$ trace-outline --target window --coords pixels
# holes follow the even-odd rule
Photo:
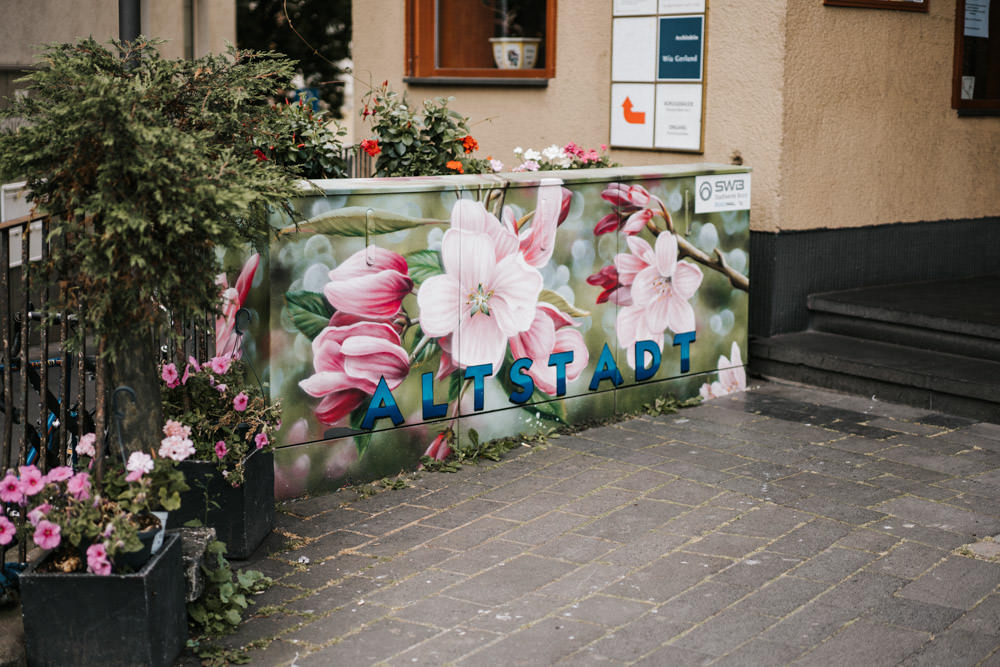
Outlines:
[[[407,0],[407,17],[406,71],[408,82],[531,85],[545,85],[546,80],[554,76],[555,50],[556,0]]]
[[[973,114],[986,113],[992,115],[1000,113],[1000,7],[994,7],[990,12],[990,0],[956,0],[956,24],[952,100],[952,107],[958,109],[960,114]]]

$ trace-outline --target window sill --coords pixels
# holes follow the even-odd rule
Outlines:
[[[523,78],[479,77],[447,76],[414,77],[403,77],[404,83],[415,86],[425,85],[430,86],[470,86],[493,87],[512,87],[543,88],[548,86],[549,78]]]

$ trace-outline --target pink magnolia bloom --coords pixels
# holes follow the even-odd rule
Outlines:
[[[565,218],[562,212],[564,197],[561,185],[562,181],[558,179],[542,179],[537,196],[536,207],[529,226],[519,230],[519,248],[526,262],[531,266],[538,268],[544,267],[551,258],[555,243],[556,232],[560,217]]]
[[[67,492],[78,500],[87,500],[90,496],[89,492],[91,487],[90,477],[88,473],[84,472],[79,472],[67,481]]]
[[[461,199],[454,204],[450,216],[450,228],[466,232],[486,234],[492,240],[497,262],[517,251],[520,243],[512,213],[508,208],[502,220],[490,213],[481,202],[477,202],[467,199]]]
[[[92,433],[88,433],[80,437],[79,441],[75,449],[76,453],[83,456],[96,457],[96,452],[95,446],[96,440],[96,434]]]
[[[632,252],[646,266],[635,273],[631,286],[633,305],[621,308],[616,321],[616,329],[620,345],[626,350],[630,366],[635,367],[634,345],[637,340],[653,340],[662,348],[664,330],[669,329],[676,333],[693,331],[695,327],[694,311],[689,302],[700,285],[703,277],[701,270],[693,264],[677,260],[677,242],[672,234],[664,232],[658,235],[654,249],[640,237],[628,237],[627,241]],[[620,279],[623,283],[625,276],[640,265],[619,255],[616,259]]]
[[[16,527],[6,516],[0,515],[0,545],[7,545],[11,543],[16,533]]]
[[[440,461],[445,460],[452,452],[450,445],[450,440],[451,432],[447,430],[438,435],[427,448],[423,455]]]
[[[402,348],[399,334],[390,324],[373,322],[359,322],[345,327],[326,327],[312,342],[314,374],[298,383],[306,394],[322,399],[315,411],[317,418],[324,424],[334,424],[361,405],[367,396],[374,394],[380,380],[383,376],[390,390],[399,386],[408,374],[410,366],[407,352]]]
[[[216,283],[222,288],[222,313],[216,322],[216,354],[220,356],[227,356],[238,359],[241,355],[239,336],[235,333],[236,313],[244,305],[261,257],[256,253],[250,256],[242,268],[234,286],[230,287],[224,273],[216,277]]]
[[[101,543],[97,543],[89,546],[86,552],[88,571],[94,574],[105,576],[111,574],[111,564],[108,558],[106,547]]]
[[[13,473],[9,471],[0,483],[0,501],[7,503],[20,503],[24,500],[24,495],[21,489],[21,485],[18,479]]]
[[[47,503],[43,503],[28,513],[27,518],[32,525],[37,527],[38,523],[44,518],[52,508],[51,504]]]
[[[241,391],[233,400],[233,409],[238,412],[242,412],[246,410],[249,400],[248,395],[244,392]]]
[[[45,486],[44,474],[34,465],[20,466],[19,471],[21,490],[25,496],[32,496],[40,492]]]
[[[264,433],[258,433],[255,437],[255,445],[257,449],[261,449],[266,446],[269,442],[268,436]]]
[[[373,319],[386,320],[394,318],[399,311],[404,298],[413,289],[413,281],[408,274],[408,266],[404,257],[396,252],[372,245],[355,253],[329,273],[330,282],[325,285],[324,294],[331,305],[337,310]]]
[[[615,211],[608,214],[599,220],[594,229],[594,235],[609,233],[622,229],[626,234],[637,234],[651,218],[653,214],[652,206],[664,207],[663,202],[640,185],[626,185],[618,183],[612,183],[602,192],[601,197],[615,207]]]
[[[598,273],[590,275],[586,280],[588,284],[600,286],[603,290],[596,300],[597,304],[608,302],[622,306],[632,305],[632,301],[629,285],[621,284],[618,271],[614,266],[605,266]]]
[[[215,443],[214,451],[218,459],[223,459],[228,452],[227,446],[224,440],[220,440]]]
[[[550,354],[573,351],[573,361],[566,366],[566,382],[576,380],[587,366],[589,359],[589,352],[581,333],[574,328],[575,324],[572,319],[550,304],[541,302],[537,306],[535,317],[529,329],[510,340],[511,351],[516,359],[526,357],[532,359],[532,366],[525,372],[534,379],[537,387],[546,394],[555,395],[557,391],[557,370],[555,366],[548,366]]]
[[[163,428],[163,434],[169,437],[174,436],[185,438],[189,437],[191,433],[191,428],[175,420],[168,419]]]
[[[731,352],[728,360],[725,355],[720,355],[718,361],[719,377],[717,381],[703,384],[700,390],[701,397],[705,400],[747,390],[746,374],[738,344],[734,341],[731,346]]]
[[[537,269],[528,265],[514,246],[505,254],[488,233],[471,232],[454,227],[443,234],[441,255],[445,273],[431,277],[424,282],[418,294],[422,329],[429,336],[436,338],[457,334],[452,340],[452,357],[460,366],[491,364],[497,370],[506,352],[508,339],[531,327],[543,280]],[[504,243],[504,235],[497,236]]]
[[[129,458],[126,464],[126,469],[130,472],[148,473],[152,471],[155,465],[152,457],[144,452],[136,452],[130,454]]]
[[[42,549],[54,549],[61,543],[61,529],[59,525],[45,520],[40,520],[37,525],[33,537],[34,542]]]
[[[180,383],[180,377],[175,364],[170,363],[168,364],[164,364],[161,369],[161,377],[168,388],[176,388]]]
[[[44,479],[45,483],[52,483],[64,481],[73,476],[73,470],[68,466],[58,466],[48,472]]]

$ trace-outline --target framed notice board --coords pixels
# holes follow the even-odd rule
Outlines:
[[[655,149],[699,153],[703,152],[703,135],[707,5],[707,0],[613,0],[613,15],[611,94],[611,145],[615,147]]]

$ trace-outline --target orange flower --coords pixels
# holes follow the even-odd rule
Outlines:
[[[477,141],[469,134],[462,139],[462,143],[466,154],[470,153],[473,151],[478,150],[479,146]]]
[[[463,165],[460,161],[454,160],[446,162],[446,167],[459,173],[464,173],[464,169]]]
[[[378,141],[375,139],[366,139],[361,142],[360,145],[363,150],[371,156],[376,156],[381,152],[381,148],[378,144]]]

